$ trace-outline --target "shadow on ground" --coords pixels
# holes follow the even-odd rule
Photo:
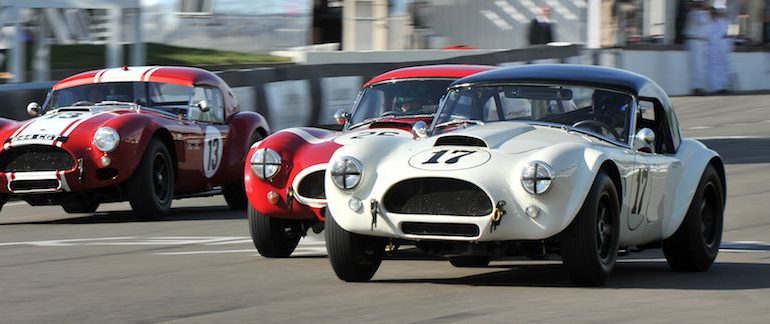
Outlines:
[[[664,261],[627,261],[618,264],[604,286],[598,289],[616,288],[706,290],[727,290],[760,289],[770,288],[770,264],[742,263],[715,263],[709,271],[697,273],[673,272]],[[372,282],[383,283],[404,284],[427,283],[447,285],[485,286],[548,287],[574,287],[564,267],[560,264],[536,265],[493,265],[489,269],[494,271],[458,278],[376,280]]]
[[[232,210],[226,206],[215,206],[213,207],[186,207],[172,208],[169,213],[161,217],[155,218],[148,218],[136,216],[132,212],[128,211],[97,212],[92,214],[82,214],[82,216],[77,215],[73,217],[53,220],[4,223],[0,225],[44,224],[98,224],[121,223],[144,222],[178,221],[189,220],[213,220],[246,219],[246,211]]]

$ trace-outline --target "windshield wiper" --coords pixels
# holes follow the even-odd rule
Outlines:
[[[372,117],[374,118],[369,118],[364,120],[364,121],[358,123],[350,126],[348,129],[352,129],[366,125],[370,124],[376,121],[380,117]]]

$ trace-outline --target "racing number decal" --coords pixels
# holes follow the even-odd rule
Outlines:
[[[650,171],[647,167],[639,170],[636,177],[636,189],[635,196],[633,197],[633,203],[628,218],[628,224],[629,230],[637,230],[643,223],[645,218],[642,214],[642,210],[645,206],[645,193],[649,183],[649,175]]]
[[[211,178],[217,171],[222,161],[223,143],[222,135],[216,127],[212,126],[206,126],[205,131],[205,136],[203,146],[203,154],[202,158],[203,162],[203,171],[206,177]]]
[[[367,131],[363,132],[359,132],[354,136],[350,137],[350,139],[359,139],[364,138],[370,136],[398,136],[399,134],[398,132],[392,131]]]
[[[454,150],[449,154],[454,156],[447,159],[442,163],[449,164],[454,164],[458,162],[461,158],[472,154],[477,151],[461,150]],[[448,150],[435,151],[432,156],[426,161],[422,162],[422,164],[436,164],[440,163],[440,158],[450,151]]]

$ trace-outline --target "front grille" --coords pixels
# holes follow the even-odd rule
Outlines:
[[[59,188],[59,181],[54,179],[47,179],[43,180],[15,180],[10,183],[10,189],[13,191],[40,190],[54,190]]]
[[[313,172],[307,175],[302,179],[300,181],[298,185],[297,192],[300,196],[308,198],[325,199],[324,184],[324,170],[318,170],[320,171]]]
[[[7,172],[21,172],[48,171],[69,170],[75,167],[75,160],[69,153],[59,147],[46,145],[27,145],[12,148],[4,152],[0,157],[0,170]]]
[[[480,216],[489,215],[493,208],[490,198],[477,186],[471,183],[461,180],[445,178],[417,178],[402,181],[391,187],[385,195],[383,202],[385,209],[391,212],[403,214],[448,215],[465,216]]]
[[[405,234],[421,235],[444,236],[451,236],[474,237],[479,236],[479,226],[471,224],[439,223],[403,222],[400,227]]]

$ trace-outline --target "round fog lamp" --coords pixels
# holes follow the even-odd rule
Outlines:
[[[103,167],[108,167],[111,163],[111,158],[107,156],[102,156],[100,160]]]
[[[348,206],[352,211],[357,212],[361,211],[362,207],[363,209],[363,205],[362,201],[356,198],[351,198],[348,203]]]
[[[539,215],[540,210],[538,207],[534,206],[530,206],[526,208],[525,211],[528,216],[533,219],[537,218]]]
[[[276,205],[278,202],[280,197],[279,196],[276,192],[272,191],[271,191],[267,193],[266,197],[269,203]]]

